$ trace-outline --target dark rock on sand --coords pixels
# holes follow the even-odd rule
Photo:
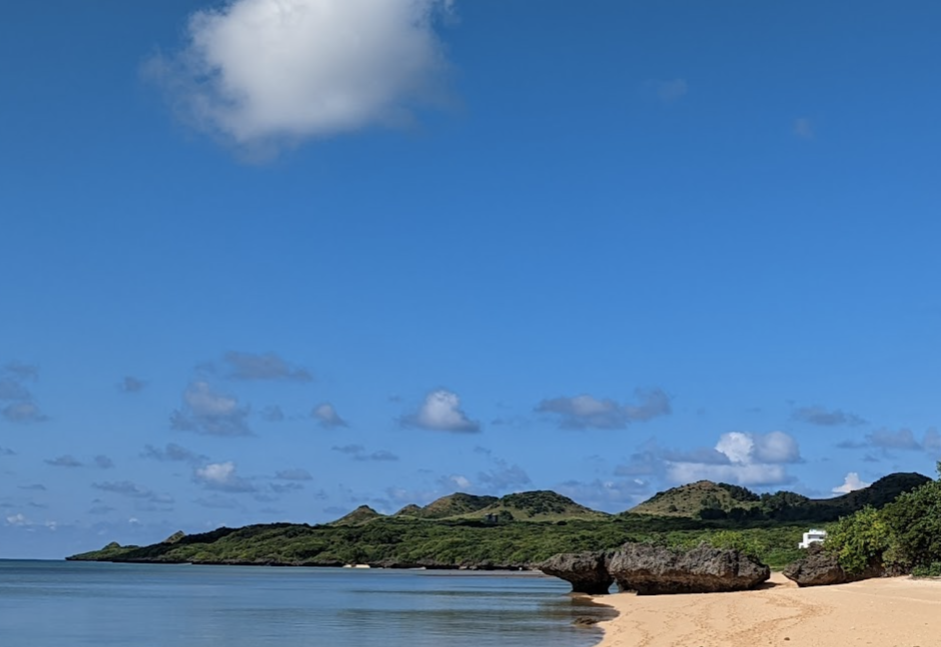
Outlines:
[[[817,545],[812,545],[807,551],[807,555],[785,567],[783,574],[788,578],[797,583],[799,587],[820,586],[845,583],[884,576],[885,572],[883,567],[875,562],[859,573],[849,573],[840,566],[837,556]]]
[[[741,591],[755,588],[770,578],[770,568],[736,550],[719,549],[703,545],[688,551],[677,551],[662,547],[640,544],[627,544],[608,558],[607,567],[621,590],[634,591],[641,595]]]
[[[576,593],[582,593],[595,595],[608,593],[610,587],[614,580],[606,568],[607,555],[603,550],[590,552],[557,554],[542,563],[537,567],[545,574],[567,580],[572,586],[572,591]]]

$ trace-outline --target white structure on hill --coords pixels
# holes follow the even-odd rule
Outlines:
[[[803,534],[803,540],[798,544],[798,548],[807,549],[811,544],[824,542],[827,536],[827,532],[825,530],[811,529],[809,531]]]

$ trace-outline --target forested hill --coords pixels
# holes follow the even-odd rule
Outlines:
[[[686,545],[728,530],[739,530],[760,546],[765,563],[781,565],[795,556],[795,547],[808,524],[850,513],[868,504],[879,507],[905,491],[929,480],[921,475],[893,474],[858,492],[828,500],[813,500],[786,492],[760,496],[737,486],[700,482],[660,493],[634,511],[612,516],[594,511],[552,491],[516,493],[499,499],[456,493],[423,507],[408,506],[394,515],[383,515],[364,505],[331,524],[317,525],[280,523],[221,529],[189,536],[181,532],[151,546],[121,546],[113,542],[100,550],[73,556],[73,560],[130,562],[334,566],[357,564],[390,567],[466,568],[526,568],[557,553],[616,548],[629,540]]]
[[[786,521],[833,521],[869,505],[880,508],[892,501],[900,494],[914,489],[931,480],[927,477],[916,473],[894,473],[881,478],[866,488],[828,499],[812,499],[794,492],[782,491],[760,495],[740,486],[702,481],[684,485],[659,493],[628,511],[634,514],[709,519],[757,520],[762,519]]]

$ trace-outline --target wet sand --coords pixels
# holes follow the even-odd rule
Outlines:
[[[863,645],[878,647],[941,647],[941,581],[904,578],[884,578],[842,585],[801,589],[777,572],[761,590],[731,593],[652,596],[621,594],[595,597],[596,602],[613,606],[619,613],[618,618],[601,624],[606,634],[598,647],[756,647],[766,645],[786,645],[790,647],[837,647]]]

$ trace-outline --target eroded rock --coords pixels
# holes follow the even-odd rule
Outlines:
[[[572,586],[572,592],[595,595],[608,593],[610,587],[614,580],[607,568],[607,554],[603,551],[595,551],[579,553],[566,553],[555,555],[538,566],[543,573],[568,581]]]
[[[873,563],[860,573],[849,573],[840,566],[837,556],[819,546],[811,546],[808,550],[806,556],[786,566],[782,573],[788,578],[797,583],[799,587],[821,586],[845,583],[884,576],[885,572],[881,565]]]
[[[753,589],[770,578],[770,568],[736,550],[720,549],[702,545],[689,551],[679,551],[643,544],[627,544],[609,557],[607,565],[608,571],[615,580],[620,590],[635,591],[640,595],[687,593],[725,592]]]

